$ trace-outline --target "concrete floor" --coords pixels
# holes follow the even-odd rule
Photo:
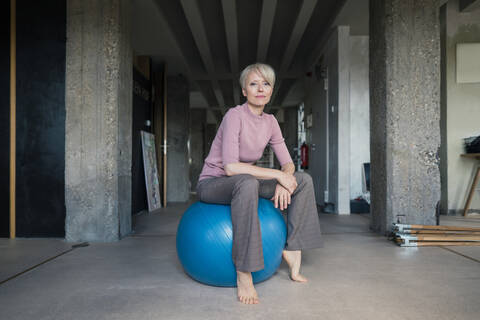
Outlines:
[[[261,300],[260,305],[248,306],[237,303],[235,289],[211,287],[193,281],[184,273],[176,257],[175,244],[175,232],[180,216],[187,205],[176,205],[155,213],[136,217],[135,234],[116,243],[104,244],[91,244],[87,247],[74,249],[0,285],[0,319],[321,319],[480,319],[480,247],[418,248],[399,248],[385,238],[368,231],[369,215],[336,216],[323,214],[321,220],[325,241],[325,248],[305,251],[302,272],[310,279],[307,284],[292,283],[288,278],[286,265],[282,263],[280,269],[271,279],[256,286]],[[58,239],[0,239],[0,281],[69,250],[72,245]],[[479,224],[480,220],[467,221],[445,216],[445,224]]]

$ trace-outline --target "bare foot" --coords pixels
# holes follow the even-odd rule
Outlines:
[[[252,276],[250,272],[245,272],[237,271],[237,292],[239,301],[245,304],[258,304],[259,302],[258,296],[253,284]]]
[[[292,251],[284,250],[282,255],[289,267],[290,271],[290,277],[293,281],[302,282],[307,282],[307,280],[304,276],[299,273],[301,264],[301,252],[300,250],[296,250]]]

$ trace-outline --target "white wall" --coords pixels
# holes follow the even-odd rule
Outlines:
[[[362,194],[362,182],[363,178],[362,171],[362,164],[370,161],[370,135],[369,112],[369,36],[350,36],[350,119],[350,199],[354,199]]]
[[[350,168],[350,136],[351,132],[350,119],[350,34],[350,26],[338,26],[338,77],[338,160],[338,207],[337,212],[340,214],[350,214]]]
[[[445,46],[446,54],[446,106],[446,126],[447,160],[446,158],[448,177],[448,208],[450,213],[456,213],[461,212],[465,204],[468,190],[471,184],[475,167],[479,160],[461,158],[460,154],[464,152],[463,143],[463,138],[480,134],[480,83],[456,83],[456,43],[480,42],[480,10],[467,13],[459,13],[458,0],[450,0],[446,5],[446,42]],[[476,211],[480,211],[480,192],[477,191],[470,208]]]

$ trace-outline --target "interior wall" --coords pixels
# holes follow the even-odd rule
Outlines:
[[[10,141],[10,86],[10,1],[1,1],[0,4],[0,150],[2,150],[0,153],[0,237],[9,237],[9,225],[10,221],[9,216],[9,203],[10,181],[9,177],[10,167]]]
[[[304,101],[305,115],[312,114],[312,127],[307,129],[307,144],[311,146],[311,150],[309,155],[311,164],[307,172],[312,176],[315,189],[315,197],[318,205],[322,205],[326,202],[325,193],[328,189],[327,170],[327,152],[328,148],[327,143],[327,132],[328,128],[327,123],[327,101],[326,97],[327,93],[325,89],[325,80],[321,74],[316,74],[314,78],[307,78],[307,94]]]
[[[65,110],[66,15],[66,0],[42,2],[29,0],[17,0],[16,43],[17,48],[16,61],[17,90],[16,105],[17,126],[16,147],[16,221],[17,237],[37,237],[42,236],[61,237],[65,235]]]
[[[338,94],[338,120],[338,206],[337,213],[342,214],[350,214],[350,209],[350,135],[351,131],[350,124],[350,38],[350,26],[338,26]]]
[[[369,105],[369,36],[350,36],[350,49],[349,53],[350,65],[350,199],[354,199],[362,194],[362,184],[363,178],[362,167],[363,163],[370,162],[370,140]]]
[[[335,204],[335,209],[338,213],[338,159],[339,155],[338,150],[338,128],[339,80],[338,69],[339,71],[338,50],[338,30],[336,30],[327,43],[325,53],[325,65],[327,69],[328,89],[328,126],[327,124],[328,132],[328,202]]]
[[[448,209],[450,214],[462,212],[465,204],[467,195],[471,185],[475,168],[478,164],[478,160],[462,158],[460,154],[464,153],[463,138],[475,135],[480,135],[479,121],[480,117],[480,83],[456,83],[456,44],[461,43],[480,42],[480,9],[470,12],[459,12],[459,0],[451,0],[446,4],[445,17],[445,64],[446,68],[445,73],[446,84],[444,98],[447,102],[443,106],[446,110],[446,129],[447,157]],[[471,205],[471,211],[480,212],[480,196],[477,190]],[[443,190],[442,198],[444,198],[446,190]],[[443,176],[445,176],[445,170],[443,170]]]

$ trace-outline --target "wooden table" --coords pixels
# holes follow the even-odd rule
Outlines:
[[[476,189],[476,187],[479,181],[480,177],[480,165],[478,165],[476,173],[474,179],[472,183],[468,197],[465,206],[463,214],[465,217],[467,214],[467,212],[470,207],[472,199]],[[471,158],[475,159],[480,160],[480,153],[470,153],[468,154],[461,154],[462,157]]]

